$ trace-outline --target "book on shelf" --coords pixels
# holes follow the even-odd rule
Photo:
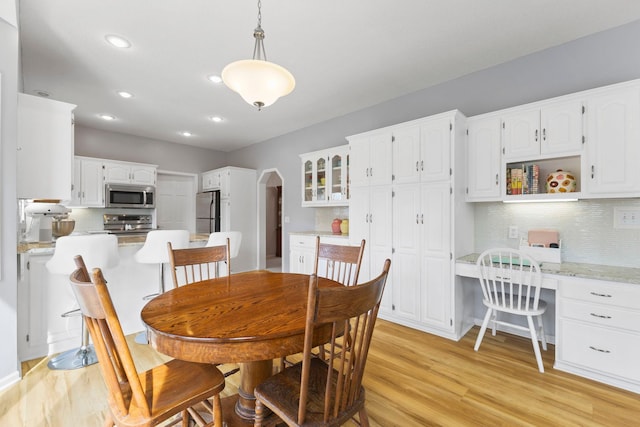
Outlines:
[[[536,194],[540,194],[539,175],[539,165],[535,164],[524,164],[520,167],[514,168],[507,168],[506,173],[506,194],[509,195]]]

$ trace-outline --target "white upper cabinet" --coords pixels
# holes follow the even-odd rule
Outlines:
[[[467,120],[468,127],[467,144],[467,174],[467,201],[483,201],[500,200],[501,196],[501,135],[500,128],[501,122],[498,116],[473,118]]]
[[[574,155],[580,152],[582,148],[583,126],[582,122],[583,112],[583,105],[581,100],[570,100],[572,101],[552,102],[537,108],[524,109],[517,108],[503,116],[503,159],[508,160],[527,160],[540,156]]]
[[[220,171],[216,170],[206,172],[202,173],[201,179],[202,183],[202,191],[216,190],[220,189]]]
[[[104,198],[104,185],[103,164],[101,159],[77,157],[75,158],[73,196],[69,207],[104,207],[105,203]]]
[[[421,182],[445,181],[449,179],[451,172],[450,166],[451,138],[452,123],[450,114],[446,113],[444,116],[440,115],[406,126],[400,126],[393,130],[393,183],[398,184]]]
[[[392,183],[392,138],[391,131],[387,130],[383,131],[366,133],[348,137],[350,147],[350,173],[351,187],[373,185],[388,185]]]
[[[344,145],[301,155],[302,195],[302,206],[347,206],[350,194],[348,181],[350,154],[349,145]]]
[[[583,161],[583,180],[586,184],[585,197],[605,198],[610,197],[640,197],[640,87],[636,84],[629,86],[624,86],[594,94],[587,99],[587,124],[586,155]]]
[[[17,183],[17,197],[27,199],[51,199],[70,200],[72,191],[74,159],[74,132],[73,115],[74,105],[20,93],[18,99],[17,153],[16,157]]]
[[[151,165],[139,164],[126,162],[104,161],[104,175],[105,183],[118,183],[127,184],[150,185],[156,185],[156,166]]]

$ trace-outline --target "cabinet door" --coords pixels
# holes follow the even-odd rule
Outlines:
[[[420,173],[422,182],[447,181],[451,178],[451,129],[452,125],[449,118],[442,118],[444,119],[432,120],[422,125],[420,129],[420,138],[421,142],[420,155]]]
[[[588,196],[610,197],[636,195],[640,194],[640,169],[637,162],[640,157],[640,88],[623,88],[592,96],[587,101],[587,160],[583,169],[583,177],[587,184]]]
[[[565,154],[569,155],[579,153],[582,149],[582,137],[583,127],[582,122],[583,112],[583,106],[581,101],[554,103],[541,109],[541,154],[555,154],[560,155]]]
[[[18,97],[17,140],[16,168],[17,174],[16,189],[18,198],[33,199],[53,199],[70,200],[73,181],[74,143],[73,130],[73,105],[20,93]]]
[[[81,162],[81,205],[87,207],[104,207],[104,190],[103,165],[101,161],[97,160],[83,159]]]
[[[420,156],[420,126],[411,126],[406,128],[394,131],[392,140],[393,154],[393,178],[395,184],[415,183],[419,181],[420,177],[420,167],[421,163]],[[423,166],[425,161],[422,161]]]
[[[150,185],[156,185],[156,170],[154,167],[142,166],[131,166],[131,184]]]
[[[131,169],[129,165],[122,164],[118,163],[112,163],[104,162],[104,175],[105,183],[122,183],[126,184],[130,183],[130,175]]]
[[[370,185],[388,185],[392,183],[392,140],[390,132],[384,132],[382,133],[371,136],[369,143],[370,148],[369,163],[369,181]]]
[[[377,277],[382,271],[384,260],[392,258],[392,191],[391,186],[379,186],[377,187],[371,187],[369,203],[369,240],[366,241],[366,245],[369,249],[369,273],[371,278]],[[386,311],[391,305],[394,283],[393,278],[389,276],[386,283],[381,305],[381,310]],[[356,202],[350,202],[350,211]],[[350,222],[350,230],[353,228]]]
[[[70,207],[81,206],[82,187],[81,176],[81,159],[76,158],[74,159],[73,178],[73,184]]]
[[[365,137],[356,137],[349,140],[351,154],[350,159],[350,171],[351,187],[367,186],[369,182],[369,155],[370,149],[369,142],[369,138]]]
[[[369,236],[370,200],[370,191],[369,187],[353,187],[349,209],[349,239],[351,245],[358,245],[361,240],[365,239],[365,249],[359,275],[359,281],[364,282],[370,280],[369,269],[369,261],[371,250],[371,244]]]
[[[303,206],[310,203],[314,201],[314,193],[315,195],[314,182],[315,182],[314,163],[311,158],[303,158],[302,161],[302,202]]]
[[[327,181],[328,179],[328,159],[326,155],[319,155],[314,158],[315,170],[315,201],[324,203],[328,201]]]
[[[348,175],[348,154],[349,150],[345,146],[345,148],[332,153],[329,156],[330,172],[328,179],[329,192],[328,197],[329,201],[333,204],[344,204],[348,199],[347,183]]]
[[[521,111],[505,116],[503,120],[504,156],[505,159],[514,159],[516,160],[540,154],[540,132],[539,128],[540,122],[540,109]]]
[[[218,173],[219,181],[220,192],[221,198],[228,199],[226,198],[231,198],[231,187],[232,173],[230,169],[223,169]]]
[[[225,232],[232,231],[231,220],[232,220],[231,215],[232,215],[231,204],[231,200],[225,200],[220,202],[220,214],[221,218],[220,223],[220,231]],[[232,269],[234,268],[232,265]]]
[[[202,190],[205,191],[219,189],[219,174],[215,171],[210,171],[202,174]]]
[[[423,184],[420,196],[424,220],[421,213],[421,254],[420,267],[421,289],[421,321],[436,326],[446,328],[450,327],[449,321],[451,306],[452,267],[451,254],[451,198],[450,187],[448,183],[438,183],[434,184]]]
[[[501,160],[500,119],[496,117],[482,120],[469,121],[467,145],[468,167],[467,200],[499,200],[501,196],[501,182],[500,178]]]
[[[394,187],[393,206],[393,226],[392,230],[393,244],[393,266],[392,273],[394,286],[392,291],[393,301],[393,314],[400,318],[419,321],[420,298],[420,184],[411,184]]]

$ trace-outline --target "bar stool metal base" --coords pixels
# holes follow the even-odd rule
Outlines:
[[[72,349],[62,353],[50,359],[47,365],[50,370],[69,370],[81,368],[97,363],[98,361],[93,345],[87,345],[89,346]]]

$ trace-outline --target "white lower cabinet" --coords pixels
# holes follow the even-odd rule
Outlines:
[[[289,273],[313,274],[315,259],[315,253],[316,235],[310,234],[301,234],[291,233],[289,239],[290,260],[289,267]],[[321,242],[336,245],[349,245],[350,243],[348,236],[341,237],[337,236],[321,236]]]
[[[636,392],[640,392],[640,365],[637,358],[640,353],[640,287],[635,285],[604,281],[603,280],[577,279],[564,279],[560,282],[557,297],[557,307],[556,356],[555,368]]]

